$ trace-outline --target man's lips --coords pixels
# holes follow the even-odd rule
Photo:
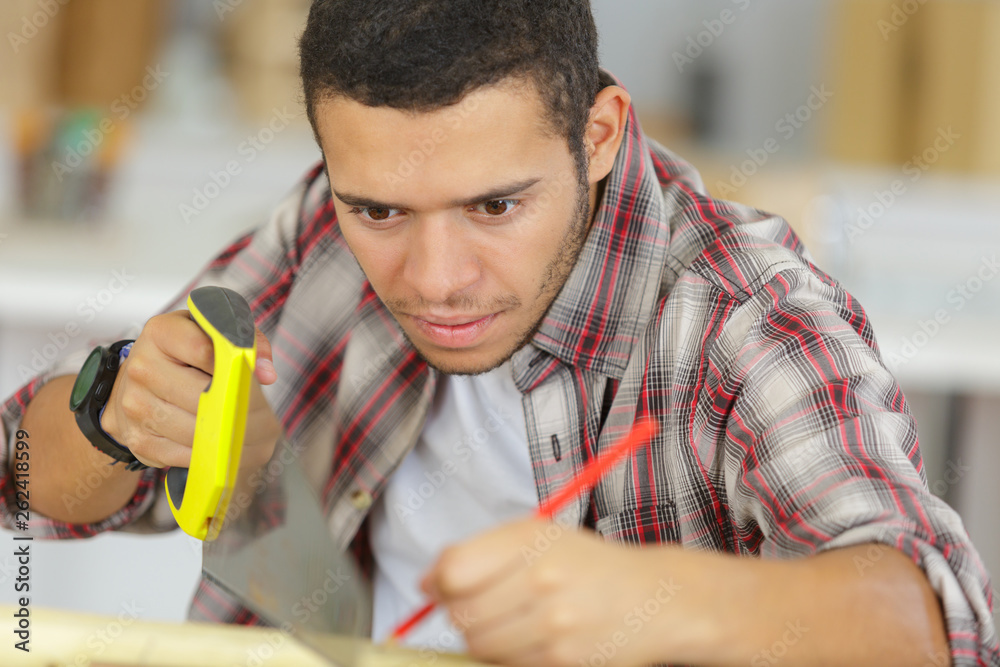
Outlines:
[[[464,316],[446,318],[434,317],[423,318],[416,316],[410,316],[413,321],[424,336],[435,345],[451,348],[460,348],[472,346],[481,338],[496,320],[499,314],[495,313],[484,317]]]

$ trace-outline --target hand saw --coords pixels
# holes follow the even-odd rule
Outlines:
[[[249,306],[239,293],[218,286],[195,289],[187,300],[193,318],[212,339],[214,348],[213,378],[199,400],[191,468],[169,468],[165,482],[172,511],[184,531],[203,540],[203,573],[268,623],[293,635],[334,665],[357,665],[361,651],[371,656],[372,647],[367,640],[371,616],[371,592],[350,557],[340,552],[332,541],[319,504],[298,465],[298,455],[283,438],[269,464],[255,470],[240,465],[250,389],[256,358],[255,326]]]
[[[251,384],[256,358],[256,339],[254,321],[248,304],[238,293],[224,288],[211,286],[193,290],[187,301],[193,320],[212,338],[214,353],[213,375],[208,387],[199,398],[190,468],[170,467],[165,478],[166,491],[172,512],[182,530],[198,539],[213,540],[219,533],[231,496],[241,458]]]

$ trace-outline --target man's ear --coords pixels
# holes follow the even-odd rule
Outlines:
[[[626,122],[631,102],[629,93],[619,86],[608,86],[599,92],[591,109],[589,122],[585,135],[585,144],[589,160],[589,181],[592,185],[604,179],[610,172],[624,137]]]

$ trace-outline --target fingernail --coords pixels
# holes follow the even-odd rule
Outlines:
[[[272,361],[265,358],[257,360],[257,368],[260,373],[262,382],[269,383],[268,381],[272,382],[277,379],[276,369],[274,367]]]

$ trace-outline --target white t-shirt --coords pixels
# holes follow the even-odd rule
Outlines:
[[[372,640],[380,643],[399,624],[428,601],[419,588],[419,582],[444,548],[510,520],[529,516],[538,506],[521,400],[508,362],[490,373],[468,377],[440,376],[428,419],[417,443],[393,474],[370,516],[370,542],[375,560]],[[405,637],[404,644],[446,651],[464,651],[464,642],[443,611],[438,608]]]

